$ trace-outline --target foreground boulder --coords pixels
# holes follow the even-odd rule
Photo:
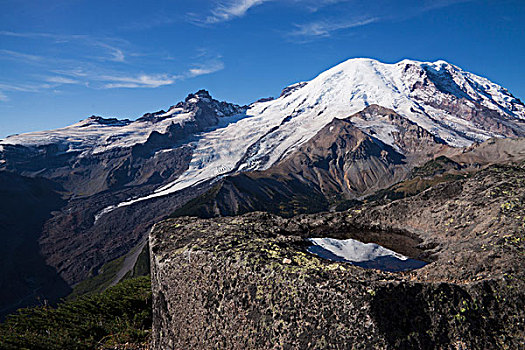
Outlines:
[[[266,349],[375,348],[468,349],[519,348],[524,342],[525,303],[524,244],[525,167],[519,166],[493,166],[456,181],[438,184],[417,195],[385,204],[370,204],[342,213],[328,213],[284,219],[270,214],[254,213],[238,217],[209,219],[182,218],[168,220],[156,225],[150,236],[153,292],[153,349]],[[391,273],[318,258],[307,250],[310,237],[352,238],[365,242],[374,242],[409,257],[430,262],[425,267],[407,272]]]

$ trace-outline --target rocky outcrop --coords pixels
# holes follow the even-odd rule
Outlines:
[[[419,194],[385,204],[367,204],[345,212],[298,216],[290,219],[259,213],[230,218],[200,219],[186,217],[168,220],[156,225],[150,235],[154,308],[153,349],[209,348],[238,349],[286,348],[291,349],[369,348],[392,349],[407,348],[442,349],[518,349],[525,339],[522,325],[525,321],[524,256],[525,232],[523,217],[525,201],[525,164],[504,166],[492,166],[456,181],[438,184]],[[374,242],[405,255],[430,262],[424,268],[407,272],[389,273],[321,259],[307,252],[308,237],[352,238],[365,242]]]
[[[405,178],[411,168],[451,149],[444,142],[412,122],[391,110],[376,105],[372,105],[346,119],[335,119],[318,132],[315,136],[296,151],[264,174],[270,177],[279,174],[284,177],[295,177],[319,189],[330,201],[357,198],[384,188]],[[374,131],[361,125],[371,121],[376,124],[383,123],[389,127],[390,136],[392,140],[390,145],[380,140]]]
[[[286,87],[281,91],[281,93],[279,97],[285,97],[289,95],[293,92],[299,89],[300,89],[308,84],[308,82],[299,82]]]

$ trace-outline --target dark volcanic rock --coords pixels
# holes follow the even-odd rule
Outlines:
[[[156,225],[150,236],[154,306],[153,347],[157,349],[208,348],[238,349],[257,348],[317,349],[321,348],[442,349],[518,349],[524,343],[525,301],[524,244],[525,164],[518,166],[493,166],[454,182],[438,184],[417,195],[382,205],[365,205],[347,212],[306,215],[285,219],[268,214],[254,213],[238,217],[209,219],[182,218],[169,220]],[[401,273],[388,273],[320,259],[306,251],[308,237],[354,238],[366,242],[374,242],[410,257],[425,260],[431,263],[420,269]]]
[[[272,97],[264,97],[266,98],[261,98],[256,101],[255,102],[255,103],[259,103],[264,102],[272,101],[276,98]]]

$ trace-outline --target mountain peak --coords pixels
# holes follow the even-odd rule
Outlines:
[[[396,69],[396,67],[416,66],[417,67],[429,66],[440,71],[441,68],[450,69],[456,69],[461,70],[460,68],[442,59],[434,61],[421,61],[410,59],[406,59],[393,63],[387,63],[371,58],[351,58],[342,62],[325,72],[335,71],[360,69],[377,67],[379,69]]]
[[[212,97],[208,91],[204,89],[201,89],[196,92],[188,95],[185,100],[185,102],[194,102],[196,100],[212,100]]]

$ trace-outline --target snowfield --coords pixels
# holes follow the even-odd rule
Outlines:
[[[167,128],[174,123],[183,124],[191,120],[194,116],[190,113],[178,114],[172,113],[170,118],[161,119],[160,117],[157,121],[136,121],[109,119],[112,122],[104,122],[108,120],[98,117],[91,117],[67,127],[48,131],[33,132],[19,135],[11,136],[1,141],[3,144],[33,146],[40,146],[54,144],[61,145],[64,149],[64,151],[73,152],[79,151],[84,153],[93,154],[101,153],[116,148],[123,148],[130,147],[136,144],[144,143],[152,132],[166,133]]]

